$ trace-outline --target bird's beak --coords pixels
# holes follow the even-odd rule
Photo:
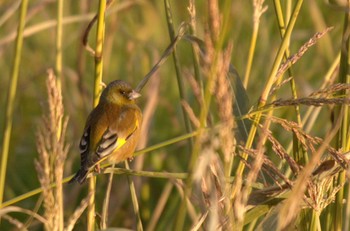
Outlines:
[[[142,95],[134,90],[132,90],[132,91],[129,95],[129,97],[128,95],[129,100],[133,100],[140,97]]]

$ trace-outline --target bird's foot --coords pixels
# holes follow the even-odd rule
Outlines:
[[[106,88],[107,85],[103,82],[101,80],[100,84],[104,90],[105,87]]]

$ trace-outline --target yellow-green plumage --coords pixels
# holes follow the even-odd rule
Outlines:
[[[100,101],[96,108],[91,112],[86,122],[83,135],[80,142],[81,160],[81,167],[75,176],[71,181],[77,181],[83,183],[90,169],[94,167],[104,160],[115,163],[131,158],[139,139],[142,120],[142,112],[135,102],[135,98],[139,98],[140,94],[134,91],[129,84],[121,80],[117,80],[108,85],[101,94]]]

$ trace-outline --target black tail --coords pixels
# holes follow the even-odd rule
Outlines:
[[[88,170],[80,169],[79,169],[75,176],[68,182],[70,184],[74,182],[77,182],[81,184],[84,183],[88,174]]]

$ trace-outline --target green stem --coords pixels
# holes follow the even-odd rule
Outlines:
[[[95,60],[95,69],[94,90],[93,107],[96,107],[98,103],[102,88],[101,83],[102,83],[103,65],[103,47],[105,27],[105,20],[106,0],[99,0],[99,6],[97,24],[96,37]],[[95,227],[95,202],[96,180],[94,176],[89,179],[89,192],[91,196],[89,200],[88,209],[88,225],[87,230],[92,231]]]
[[[255,11],[259,10],[257,9],[254,10],[253,23],[253,30],[252,37],[250,42],[250,46],[248,56],[247,65],[244,77],[243,82],[244,87],[247,89],[248,84],[251,70],[254,56],[259,29],[260,21],[260,16],[256,15],[259,13]]]
[[[181,101],[186,100],[185,87],[184,88],[183,78],[181,73],[180,66],[177,54],[177,51],[175,47],[172,53],[173,57],[176,74],[179,92]],[[164,0],[165,9],[168,28],[169,36],[171,41],[174,41],[176,36],[174,28],[171,10],[171,6],[170,5],[169,0]],[[184,109],[182,109],[185,126],[187,132],[190,133],[192,130],[191,123],[189,119],[187,114]],[[191,141],[190,144],[192,146]]]
[[[292,16],[286,30],[285,35],[280,46],[272,67],[268,80],[264,88],[262,93],[258,104],[258,108],[261,108],[266,105],[267,99],[270,93],[272,87],[275,82],[278,69],[284,56],[285,51],[288,47],[289,40],[302,5],[303,0],[298,0],[294,8]],[[252,145],[257,129],[259,123],[263,112],[258,112],[254,118],[252,126],[246,143],[245,148],[250,149]],[[238,166],[236,172],[236,176],[242,176],[245,166],[243,162],[241,161]],[[244,152],[242,155],[243,158],[247,159],[248,155]]]
[[[350,27],[350,17],[349,13],[345,13],[342,42],[341,51],[340,65],[339,70],[339,83],[350,83],[350,75],[348,74],[350,59],[350,54],[349,56],[350,48],[350,41],[349,37]],[[343,149],[344,152],[349,150],[345,150],[349,142],[348,137],[349,115],[349,108],[347,105],[343,105],[338,108],[337,116],[342,118],[342,122],[340,130],[338,133],[337,144],[337,149]],[[336,196],[335,205],[335,211],[334,230],[342,230],[343,220],[343,201],[345,196],[344,193],[344,188],[339,190]],[[339,174],[337,182],[337,185],[341,185],[345,183],[346,179],[345,172]],[[346,91],[339,92],[340,95],[348,94]]]
[[[99,99],[102,89],[101,82],[102,84],[103,64],[103,48],[105,29],[105,16],[106,4],[106,0],[100,0],[99,3],[99,7],[97,23],[96,39],[95,58],[95,72],[94,87],[94,91],[93,106],[96,107],[99,101]]]
[[[321,230],[320,221],[319,212],[313,209],[310,210],[312,210],[311,213],[311,219],[310,226],[309,230],[312,231],[316,231]]]
[[[23,32],[25,24],[26,13],[27,13],[28,0],[23,0],[21,6],[19,18],[19,23],[17,31],[17,36],[15,48],[15,56],[12,71],[11,80],[7,97],[7,101],[5,118],[4,123],[3,138],[1,158],[0,183],[0,205],[2,204],[5,185],[6,173],[8,158],[9,149],[11,134],[13,118],[14,104],[16,93],[21,57],[23,41]]]
[[[293,134],[293,150],[294,158],[297,162],[298,163],[304,165],[307,163],[308,157],[306,152],[303,148],[303,147],[300,143],[295,134]],[[274,0],[274,6],[280,30],[280,33],[282,40],[285,34],[285,24],[283,16],[281,4],[280,0]],[[292,68],[290,66],[288,69],[288,76],[292,78],[290,82],[291,87],[292,95],[294,99],[298,98],[296,89],[296,85],[293,76]],[[302,128],[302,122],[300,114],[300,108],[297,104],[294,108],[295,108],[296,117],[298,125]],[[287,60],[288,57],[290,57],[290,51],[288,47],[285,51],[285,55],[284,60]],[[278,80],[277,79],[276,85],[279,85],[282,80],[282,76],[277,76]],[[290,16],[290,13],[287,9],[287,16]],[[290,18],[286,18],[287,23],[289,19]],[[288,40],[288,46],[290,42]]]

